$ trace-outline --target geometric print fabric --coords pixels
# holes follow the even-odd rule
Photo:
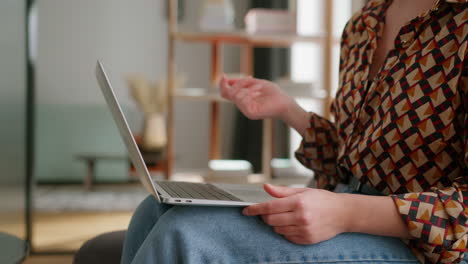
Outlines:
[[[336,169],[339,163],[347,168],[355,178],[387,195],[391,195],[402,217],[407,224],[413,239],[406,241],[421,262],[432,263],[453,263],[459,261],[467,250],[468,228],[468,150],[468,63],[467,56],[468,34],[468,5],[465,0],[441,0],[430,10],[406,24],[395,39],[394,49],[390,51],[380,71],[372,81],[367,79],[372,57],[383,29],[385,11],[392,2],[388,0],[370,0],[348,23],[342,35],[340,65],[340,86],[332,106],[333,122],[311,113],[310,125],[296,154],[297,159],[315,172],[318,187],[332,189],[341,179]]]

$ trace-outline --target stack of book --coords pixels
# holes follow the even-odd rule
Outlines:
[[[293,13],[286,10],[257,9],[256,8],[250,10],[245,17],[246,31],[251,34],[295,34],[296,32],[296,15]]]

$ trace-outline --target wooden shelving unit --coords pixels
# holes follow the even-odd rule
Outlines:
[[[222,98],[220,94],[215,92],[210,92],[203,88],[185,88],[183,89],[178,89],[174,91],[173,98],[178,99],[185,99],[189,100],[206,101],[226,102],[230,102],[229,101],[223,98]]]
[[[283,47],[291,45],[298,42],[309,42],[322,43],[326,40],[326,36],[309,36],[289,35],[285,34],[281,35],[265,34],[250,34],[242,31],[226,32],[204,32],[184,31],[183,30],[172,33],[172,37],[177,40],[188,42],[221,42],[226,44],[253,45],[251,46]]]
[[[210,133],[209,160],[220,159],[221,155],[220,131],[219,127],[220,121],[220,103],[227,102],[214,89],[191,88],[175,89],[176,55],[175,45],[177,41],[188,42],[202,42],[211,46],[211,87],[217,87],[216,82],[222,73],[221,48],[223,44],[235,44],[241,46],[241,73],[249,76],[253,75],[253,47],[287,47],[299,42],[318,43],[324,47],[324,74],[326,94],[325,99],[327,103],[331,100],[330,92],[331,88],[331,66],[332,48],[327,46],[336,42],[331,33],[333,0],[327,0],[325,6],[324,24],[326,34],[319,36],[277,35],[253,35],[242,31],[226,32],[211,32],[187,31],[179,28],[177,22],[177,0],[167,0],[169,8],[169,20],[168,26],[169,38],[167,68],[168,90],[168,98],[167,132],[168,136],[167,153],[167,175],[169,179],[172,174],[174,162],[174,121],[173,100],[178,99],[207,101],[210,105]],[[270,163],[273,156],[273,122],[270,118],[263,121],[262,156],[262,173],[266,181],[271,180],[271,170]]]

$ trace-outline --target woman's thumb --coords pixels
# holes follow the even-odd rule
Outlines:
[[[264,184],[264,188],[267,193],[274,197],[279,198],[287,197],[298,193],[304,192],[307,189],[305,188],[296,188],[281,186],[277,186],[269,184]]]

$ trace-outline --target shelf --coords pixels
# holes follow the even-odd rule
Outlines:
[[[207,92],[207,89],[203,88],[185,88],[181,89],[176,89],[173,96],[176,98],[182,99],[202,101],[206,101],[225,102],[230,103],[230,101],[223,98],[219,93],[213,92]],[[318,91],[314,94],[310,95],[304,95],[304,93],[297,93],[291,90],[285,90],[285,92],[294,98],[307,99],[324,99],[326,96],[326,91],[322,90]]]
[[[292,44],[300,42],[308,42],[321,43],[326,40],[325,36],[302,36],[294,34],[250,34],[243,31],[223,32],[213,32],[191,31],[177,31],[172,33],[172,36],[177,40],[192,42],[219,42],[235,44],[249,44],[255,46],[289,46]]]
[[[324,17],[322,33],[315,35],[281,34],[249,34],[243,30],[228,32],[206,32],[199,30],[180,27],[177,20],[178,14],[178,0],[168,0],[168,32],[169,38],[167,68],[167,80],[169,80],[169,95],[173,100],[169,100],[168,120],[167,171],[166,175],[169,179],[174,166],[174,126],[174,100],[188,100],[209,103],[210,110],[209,115],[210,120],[209,135],[209,160],[221,159],[221,152],[222,142],[220,134],[220,102],[230,102],[221,97],[216,89],[193,88],[175,89],[176,69],[176,58],[177,42],[196,43],[208,44],[211,49],[211,69],[210,80],[213,85],[223,71],[223,44],[239,45],[240,51],[240,71],[247,76],[254,74],[254,47],[288,47],[297,43],[314,45],[323,49],[323,78],[325,91],[311,89],[307,86],[302,89],[285,89],[281,86],[286,93],[296,98],[321,99],[326,107],[329,103],[331,82],[331,68],[333,45],[339,43],[339,38],[333,36],[332,21],[333,0],[325,1],[323,7]],[[262,138],[262,172],[257,181],[271,181],[272,173],[271,161],[273,157],[273,132],[274,124],[272,119],[265,119],[261,122],[263,127]],[[327,106],[324,113],[328,116]]]
[[[207,89],[201,88],[185,88],[181,89],[176,89],[174,93],[174,97],[177,98],[193,100],[202,101],[210,101],[225,102],[229,102],[229,101],[221,97],[222,96],[218,93],[212,92],[207,92]]]

